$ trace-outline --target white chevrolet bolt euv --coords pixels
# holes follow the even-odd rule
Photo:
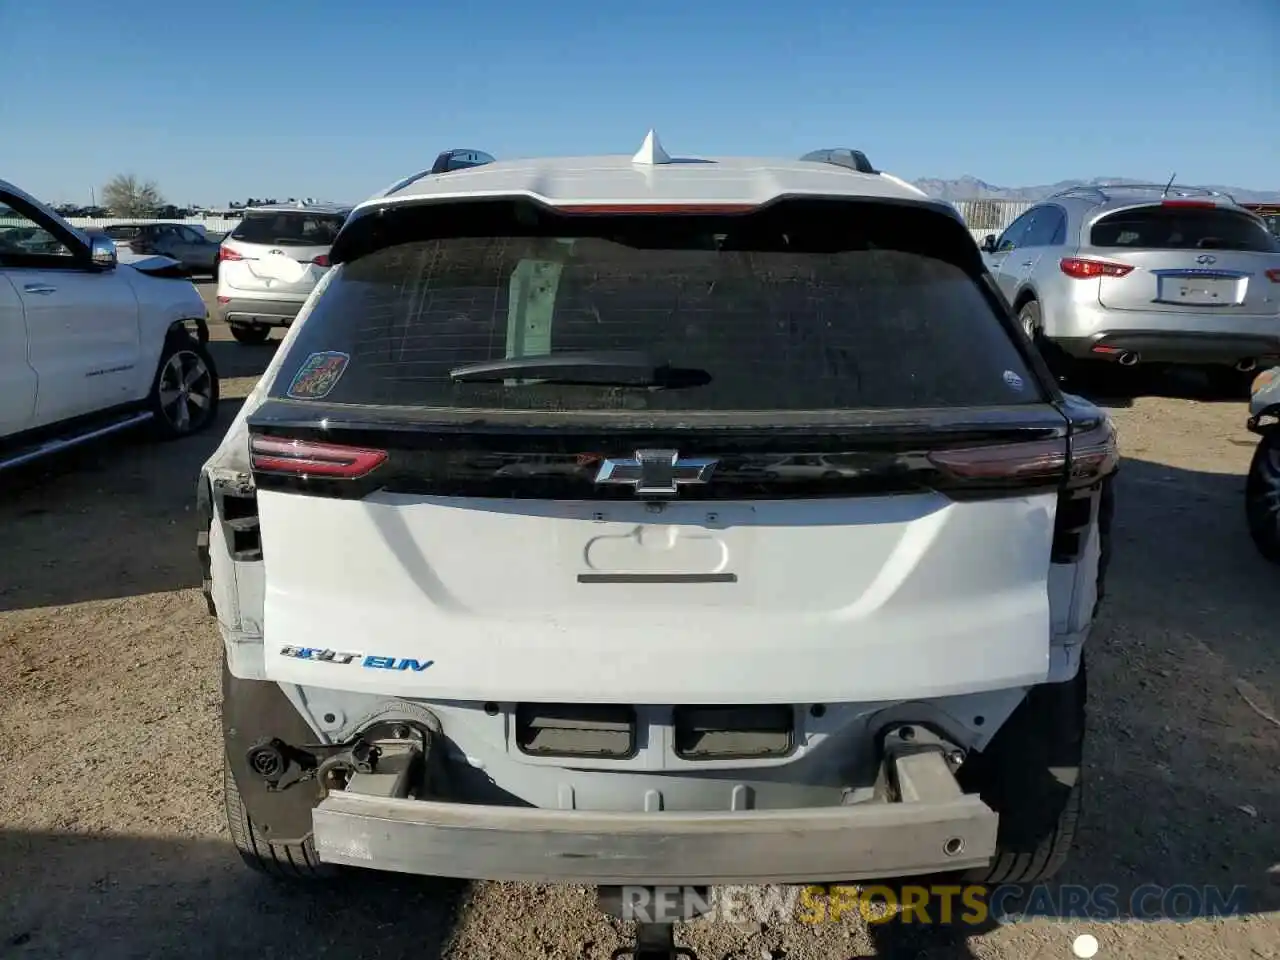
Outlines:
[[[651,132],[635,155],[484,162],[464,171],[418,174],[355,207],[331,246],[331,265],[199,479],[200,553],[209,607],[224,640],[226,804],[234,842],[254,867],[317,880],[351,867],[465,878],[631,886],[847,881],[949,872],[1021,883],[1050,876],[1067,857],[1079,808],[1085,697],[1084,649],[1103,589],[1118,451],[1109,415],[1059,388],[997,290],[958,212],[843,149],[802,158],[671,157]]]

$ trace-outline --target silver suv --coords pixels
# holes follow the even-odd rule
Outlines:
[[[988,235],[981,246],[988,267],[1028,333],[1051,358],[1111,361],[1127,367],[1146,362],[1205,365],[1222,385],[1236,385],[1239,373],[1247,373],[1280,355],[1280,246],[1259,217],[1223,194],[1205,190],[1130,184],[1075,188],[1056,194],[1023,213],[999,237]]]
[[[328,251],[348,213],[347,207],[324,204],[284,204],[250,208],[221,245],[217,270],[217,299],[222,317],[238,342],[259,344],[269,339],[271,328],[289,326],[329,266]]]

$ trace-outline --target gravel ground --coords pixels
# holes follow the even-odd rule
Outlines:
[[[372,875],[355,891],[313,895],[280,890],[242,868],[227,838],[221,814],[216,637],[198,593],[192,509],[195,472],[217,435],[162,446],[126,441],[3,481],[0,509],[0,770],[0,957],[295,957],[608,958],[623,927],[597,915],[589,889],[447,884]],[[1066,958],[1082,932],[1098,937],[1100,958],[1280,958],[1280,729],[1258,711],[1276,716],[1280,693],[1276,632],[1278,572],[1255,557],[1241,517],[1242,476],[1252,448],[1242,404],[1147,395],[1115,405],[1125,455],[1108,605],[1091,642],[1091,739],[1086,817],[1062,884],[1113,884],[1126,894],[1143,883],[1245,885],[1255,916],[1184,923],[1039,921],[975,931],[843,921],[824,925],[702,922],[679,927],[679,939],[710,958]],[[238,346],[216,327],[214,349],[225,379],[225,423],[264,366],[272,349]]]

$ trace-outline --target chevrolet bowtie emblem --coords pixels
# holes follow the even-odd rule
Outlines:
[[[596,484],[619,484],[632,486],[636,494],[642,496],[677,496],[679,485],[707,483],[719,460],[711,458],[682,458],[676,450],[637,450],[633,459],[607,459],[603,461],[595,478]]]

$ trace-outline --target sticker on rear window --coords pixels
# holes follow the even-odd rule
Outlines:
[[[348,354],[336,351],[314,352],[304,361],[291,383],[286,393],[289,398],[306,400],[321,399],[328,395],[339,381],[350,359]]]
[[[1017,391],[1022,391],[1024,387],[1024,381],[1022,377],[1012,370],[1006,370],[1003,375],[1004,380],[1009,387]]]

